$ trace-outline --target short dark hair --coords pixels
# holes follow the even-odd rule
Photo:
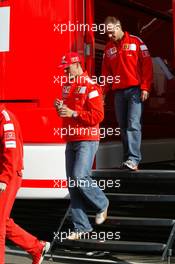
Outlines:
[[[106,17],[105,22],[104,20],[105,25],[110,24],[110,23],[113,24],[120,24],[121,27],[121,23],[118,17],[111,16],[107,16],[109,17]]]

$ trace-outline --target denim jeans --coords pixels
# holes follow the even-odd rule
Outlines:
[[[138,165],[141,159],[141,154],[140,150],[141,144],[141,121],[142,109],[143,105],[140,98],[141,94],[141,90],[138,86],[134,86],[129,88],[116,91],[115,96],[115,111],[121,132],[121,136],[123,145],[123,161],[130,160],[131,160],[137,165]]]
[[[94,187],[94,185],[91,176],[91,171],[95,155],[98,148],[99,142],[97,141],[78,141],[74,142],[68,142],[66,148],[66,172],[68,180],[76,184],[75,188],[72,184],[69,184],[69,190],[71,202],[71,207],[72,221],[74,225],[74,229],[77,231],[91,231],[92,227],[87,216],[86,212],[86,208],[87,202],[94,207],[97,213],[102,212],[109,204],[108,200],[102,190],[98,186],[96,183]]]

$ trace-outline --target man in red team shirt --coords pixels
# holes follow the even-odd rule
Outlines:
[[[104,88],[104,95],[108,92],[111,87],[107,79],[111,75],[113,79],[112,88],[115,92],[115,110],[120,128],[123,146],[123,161],[122,166],[126,167],[132,170],[137,170],[141,157],[140,149],[141,143],[141,119],[143,102],[148,99],[152,81],[152,61],[147,47],[140,38],[129,34],[128,32],[123,32],[120,20],[114,17],[107,17],[105,21],[106,31],[110,39],[105,48],[102,69],[102,75],[106,77],[106,81]]]
[[[66,139],[67,143],[66,148],[66,171],[71,202],[71,207],[72,219],[74,226],[74,230],[67,238],[73,240],[81,238],[81,235],[92,231],[92,227],[86,213],[86,204],[87,202],[94,207],[97,213],[96,216],[96,224],[102,224],[106,219],[109,202],[102,190],[98,186],[93,183],[91,176],[91,171],[95,155],[98,148],[100,135],[99,134],[99,124],[103,119],[104,115],[103,110],[103,103],[101,90],[100,86],[93,82],[88,76],[87,72],[83,72],[81,65],[81,61],[78,53],[71,52],[64,55],[60,66],[63,68],[68,78],[68,82],[63,87],[63,105],[57,98],[56,103],[56,108],[59,116],[63,118],[63,128],[66,128],[67,132]],[[75,181],[75,185],[71,186],[69,184],[70,181]]]
[[[18,123],[14,115],[6,109],[4,105],[0,103],[0,145],[1,149],[0,156],[0,264],[4,264],[5,240],[6,237],[25,250],[32,256],[33,260],[32,264],[41,264],[45,253],[49,250],[50,244],[49,242],[40,241],[35,237],[24,230],[16,224],[14,222],[10,215],[11,210],[14,203],[17,192],[20,187],[22,179],[23,161],[23,142],[20,128]]]

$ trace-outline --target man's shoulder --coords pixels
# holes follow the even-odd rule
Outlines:
[[[87,94],[92,91],[94,90],[98,90],[100,94],[102,90],[100,85],[99,85],[97,81],[97,77],[96,76],[92,76],[92,78],[89,76],[87,72],[84,72],[80,77],[83,77],[83,79],[81,78],[81,81],[83,82],[78,82],[77,85],[80,89],[81,93]]]
[[[2,133],[9,133],[9,131],[14,131],[15,129],[15,124],[12,113],[8,110],[6,108],[2,108],[1,106],[0,111],[0,137],[2,137]]]
[[[0,110],[0,118],[1,122],[4,121],[2,122],[6,123],[11,121],[11,115],[10,111],[5,108],[6,107],[1,107]]]
[[[93,80],[93,79],[88,76],[86,76],[85,83],[86,85],[92,87],[90,86],[97,85],[97,82]]]
[[[100,93],[99,94],[103,91],[101,91],[101,86],[97,83],[98,82],[94,80],[88,76],[86,77],[86,81],[87,93],[88,93],[92,91],[96,90]]]
[[[17,123],[19,126],[19,123],[15,115],[9,110],[5,108],[1,108],[0,111],[0,119],[1,125],[4,125],[16,127]]]
[[[93,79],[89,77],[88,73],[86,71],[81,75],[79,76],[79,80],[78,85],[81,84],[81,85],[90,86],[97,84],[96,83]]]
[[[130,35],[130,43],[135,43],[139,49],[143,52],[147,52],[148,52],[148,48],[146,44],[142,41],[143,40],[138,37],[139,36],[131,35]],[[145,54],[144,56],[146,56],[144,57],[148,56],[149,54],[146,55],[146,53]]]

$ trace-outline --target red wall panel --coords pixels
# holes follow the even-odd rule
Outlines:
[[[58,68],[62,55],[71,50],[77,50],[83,57],[84,53],[84,42],[85,32],[74,30],[69,31],[69,28],[61,34],[59,26],[59,31],[56,29],[59,24],[84,23],[85,17],[85,1],[71,0],[57,1],[59,0],[19,0],[17,1],[6,1],[2,3],[10,6],[11,10],[10,25],[10,52],[0,53],[0,92],[1,100],[9,101],[6,104],[17,116],[21,124],[25,142],[43,142],[47,143],[56,142],[63,142],[59,136],[55,137],[53,131],[54,128],[61,127],[62,121],[56,114],[53,105],[54,99],[61,96],[61,87],[56,81],[54,84],[54,76],[57,77],[62,74]]]

